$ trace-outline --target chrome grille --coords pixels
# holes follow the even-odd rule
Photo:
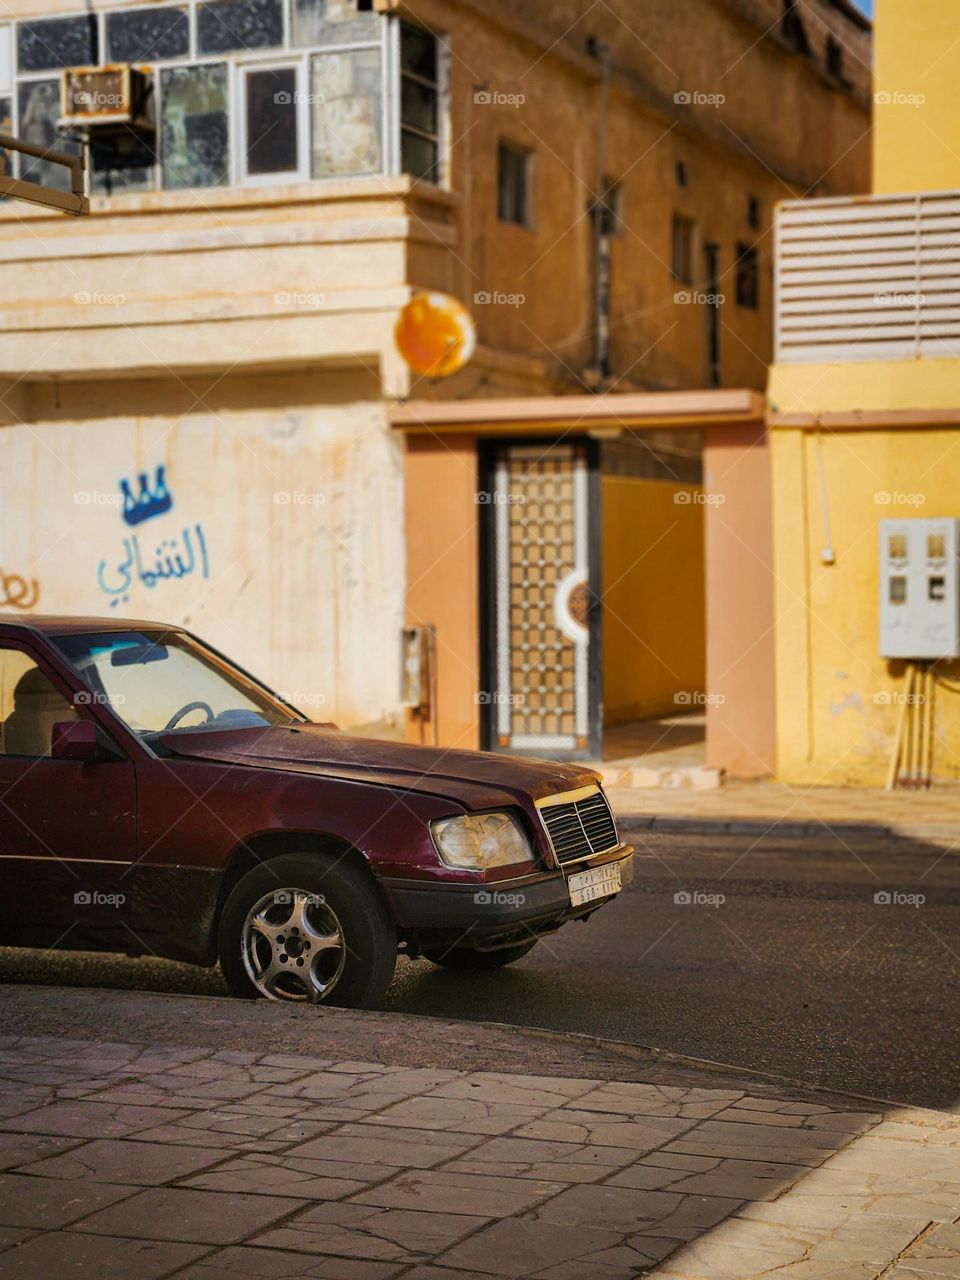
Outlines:
[[[619,844],[615,823],[607,801],[602,791],[598,790],[579,799],[541,805],[539,811],[558,862],[563,864],[587,858],[615,847]]]

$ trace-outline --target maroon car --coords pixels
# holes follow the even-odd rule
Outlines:
[[[354,738],[313,722],[206,644],[179,628],[117,620],[0,617],[0,942],[12,945],[150,953],[207,965],[218,962],[235,995],[375,1005],[391,982],[398,950],[459,970],[485,970],[511,963],[567,920],[586,917],[617,893],[632,871],[632,849],[622,844],[595,772],[562,764]]]

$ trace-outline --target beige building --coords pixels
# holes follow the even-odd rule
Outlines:
[[[0,607],[145,616],[187,623],[300,701],[316,718],[403,732],[397,675],[403,622],[428,623],[430,600],[412,608],[407,549],[418,537],[408,436],[389,421],[396,401],[581,393],[763,386],[771,342],[773,202],[785,197],[855,193],[868,185],[869,29],[847,0],[651,0],[594,6],[528,1],[194,0],[157,4],[13,0],[0,24],[0,115],[27,141],[89,148],[93,216],[78,222],[16,204],[0,209]],[[650,620],[626,601],[609,671],[582,637],[571,677],[585,697],[588,733],[542,734],[534,745],[576,755],[594,747],[604,722],[602,688],[614,689],[620,716],[649,713],[705,679],[700,502],[675,500],[702,482],[699,417],[681,430],[617,423],[598,441],[579,420],[563,426],[594,499],[561,513],[578,532],[564,590],[604,591],[600,558],[578,551],[612,536],[628,573],[669,525],[678,550],[632,587],[656,608],[666,586],[687,602],[689,651],[676,679],[631,660],[631,643],[652,649],[662,668],[674,639],[646,634]],[[441,385],[413,377],[398,358],[392,336],[398,310],[416,289],[439,289],[463,299],[476,317],[480,344],[469,367]],[[477,583],[490,576],[497,552],[478,538],[477,461],[522,444],[493,420],[464,436],[474,497],[451,511],[448,545],[470,545]],[[502,667],[506,632],[488,633],[493,601],[480,598],[469,656],[458,636],[437,635],[440,662],[482,673]],[[462,745],[499,745],[492,726],[474,715],[454,717]],[[134,74],[66,83],[70,69],[120,65]],[[20,176],[58,181],[51,166],[21,160]],[[417,455],[442,459],[445,442],[426,433]],[[556,529],[545,509],[534,541],[552,547]],[[545,655],[563,643],[551,625],[537,634]],[[632,523],[632,504],[658,517]],[[556,439],[539,433],[541,455]]]

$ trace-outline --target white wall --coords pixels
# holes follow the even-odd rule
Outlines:
[[[335,721],[345,727],[387,720],[397,713],[398,636],[403,616],[404,573],[401,447],[386,425],[383,405],[374,400],[290,408],[217,407],[179,414],[77,417],[0,427],[0,612],[9,612],[26,585],[33,612],[155,619],[188,626],[295,700],[314,719]],[[132,527],[124,521],[119,480],[126,477],[137,495],[139,472],[146,471],[153,488],[158,465],[165,465],[172,507]],[[142,400],[157,402],[156,383],[144,382]],[[162,570],[185,574],[153,580],[159,548]],[[102,384],[100,401],[111,404],[109,384]]]

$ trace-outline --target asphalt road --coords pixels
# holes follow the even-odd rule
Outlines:
[[[960,1022],[955,1014],[960,980],[960,852],[912,841],[818,838],[761,841],[748,836],[687,836],[640,833],[635,883],[587,924],[573,924],[543,941],[521,963],[498,973],[473,978],[444,972],[424,961],[401,961],[386,1007],[397,1011],[579,1031],[759,1070],[825,1087],[921,1105],[960,1105]],[[106,986],[215,994],[223,991],[217,974],[154,960],[0,950],[0,982]]]

